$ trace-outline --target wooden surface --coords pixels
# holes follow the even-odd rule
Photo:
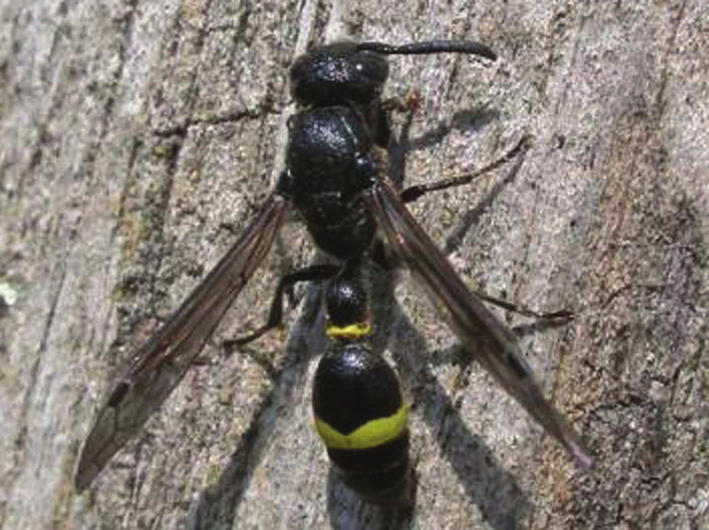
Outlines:
[[[709,355],[707,351],[709,200],[709,12],[704,2],[357,2],[284,3],[171,1],[43,1],[0,4],[0,524],[5,528],[664,528],[709,528]],[[516,329],[546,394],[570,419],[598,458],[593,471],[579,470],[552,440],[476,366],[462,362],[454,338],[408,275],[402,274],[394,296],[378,289],[378,333],[406,383],[411,412],[417,490],[415,511],[375,508],[359,502],[330,475],[325,452],[309,426],[309,381],[323,343],[316,288],[298,290],[301,303],[289,316],[288,334],[265,337],[246,354],[223,357],[220,342],[261,323],[279,272],[312,257],[311,245],[296,225],[288,226],[265,266],[205,350],[206,361],[193,369],[164,407],[82,496],[73,492],[72,477],[80,447],[114,372],[223,254],[266,195],[282,165],[290,105],[286,68],[309,46],[345,37],[399,43],[432,38],[468,38],[490,44],[501,56],[492,68],[460,55],[392,59],[387,96],[419,91],[423,103],[410,129],[408,182],[430,181],[490,162],[530,131],[536,142],[520,167],[508,167],[471,186],[424,199],[411,208],[469,285],[542,311],[569,308],[578,314],[569,325],[546,329],[519,315],[502,315]]]

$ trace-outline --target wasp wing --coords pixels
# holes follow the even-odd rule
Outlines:
[[[588,468],[592,463],[592,459],[577,435],[559,412],[545,400],[533,377],[531,370],[525,361],[514,335],[464,284],[446,258],[408,211],[388,179],[383,179],[373,186],[368,199],[380,226],[396,252],[436,299],[440,300],[449,313],[450,326],[463,345],[532,416],[553,436],[562,443],[569,453],[582,465]]]
[[[289,202],[274,193],[269,197],[236,243],[146,344],[134,354],[125,372],[114,386],[83,447],[75,478],[76,489],[80,491],[87,487],[117,451],[138,431],[153,412],[158,409],[182,378],[235,299],[267,254],[289,208]]]

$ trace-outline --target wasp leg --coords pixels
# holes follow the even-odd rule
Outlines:
[[[575,315],[572,311],[564,309],[551,312],[538,312],[531,309],[526,306],[512,303],[504,299],[493,297],[481,291],[473,290],[473,292],[477,297],[506,310],[525,316],[540,320],[559,322],[564,322],[572,320]]]
[[[485,175],[502,166],[528,149],[532,144],[532,134],[525,134],[513,148],[498,159],[484,167],[471,173],[441,180],[432,183],[412,186],[403,190],[400,195],[401,199],[405,202],[413,202],[428,192],[437,191],[449,188],[468,184],[477,178]],[[544,321],[561,323],[573,319],[574,313],[565,309],[549,312],[538,312],[524,306],[491,296],[481,291],[475,290],[473,292],[480,298],[490,303],[509,311],[539,320]],[[381,263],[387,263],[383,259]]]
[[[389,116],[393,112],[398,112],[406,114],[405,120],[397,137],[395,139],[391,134],[387,147],[389,158],[389,174],[397,189],[401,188],[405,180],[406,155],[410,147],[409,142],[410,133],[413,122],[414,116],[420,107],[421,101],[421,97],[418,91],[411,89],[404,98],[396,97],[385,100],[381,106]]]
[[[474,294],[479,298],[487,302],[497,306],[505,310],[548,323],[558,324],[562,324],[574,319],[575,313],[567,309],[547,312],[539,312],[520,304],[513,303],[502,298],[493,297],[481,290],[471,289]],[[372,252],[372,261],[383,270],[390,272],[394,271],[402,267],[402,264],[395,254],[388,252],[386,246],[382,240],[375,240]]]
[[[234,349],[238,349],[259,338],[268,332],[282,325],[283,317],[283,300],[286,292],[296,284],[301,282],[312,281],[324,281],[332,278],[340,271],[341,267],[337,265],[321,264],[301,268],[284,276],[280,279],[273,298],[266,323],[251,333],[242,337],[230,340],[224,342],[224,348],[227,353],[232,353]]]
[[[400,195],[401,199],[406,203],[415,201],[426,193],[468,184],[477,178],[482,176],[492,171],[505,164],[522,152],[527,150],[532,144],[532,134],[525,134],[514,148],[492,163],[474,172],[454,177],[444,179],[431,183],[412,186],[403,190]]]
[[[398,96],[394,96],[384,99],[380,102],[380,107],[383,111],[388,113],[393,112],[412,114],[419,110],[421,103],[421,95],[416,89],[409,89],[404,97]]]

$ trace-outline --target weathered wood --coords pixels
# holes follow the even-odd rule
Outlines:
[[[637,528],[705,528],[709,526],[709,356],[707,352],[709,195],[709,14],[704,2],[434,2],[385,6],[380,2],[306,2],[299,4],[176,1],[60,3],[45,1],[5,3],[0,9],[0,417],[0,520],[5,528]],[[453,337],[406,274],[397,284],[395,304],[383,294],[379,330],[408,387],[418,488],[414,514],[363,505],[330,477],[325,452],[308,426],[309,382],[321,345],[316,289],[305,290],[305,309],[291,315],[287,339],[271,336],[254,345],[250,354],[222,357],[219,342],[264,319],[274,279],[292,261],[307,262],[311,248],[300,232],[289,226],[266,266],[205,350],[210,362],[195,368],[135,442],[125,447],[85,495],[74,494],[72,480],[77,454],[112,375],[130,353],[180,301],[227,248],[266,195],[281,164],[289,105],[287,66],[306,46],[343,37],[399,43],[431,38],[470,38],[491,45],[502,59],[490,68],[460,55],[393,59],[389,96],[419,90],[423,106],[413,121],[407,175],[410,182],[430,181],[492,161],[528,131],[536,143],[516,171],[506,168],[476,184],[420,200],[411,209],[436,241],[447,248],[467,284],[540,310],[571,308],[578,316],[567,326],[540,329],[526,318],[509,314],[548,397],[569,416],[598,458],[595,470],[581,471],[478,366],[462,366]]]

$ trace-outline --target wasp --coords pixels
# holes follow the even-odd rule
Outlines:
[[[144,346],[131,355],[124,372],[112,388],[83,447],[74,481],[79,492],[87,487],[125,443],[138,432],[151,414],[157,410],[184,376],[227,311],[267,255],[285,219],[293,209],[299,214],[316,246],[337,263],[310,266],[288,275],[280,281],[267,324],[244,340],[250,341],[274,327],[281,319],[280,301],[285,287],[301,281],[329,281],[326,293],[328,350],[319,363],[313,386],[313,409],[316,429],[344,483],[367,499],[386,498],[402,484],[407,471],[409,437],[400,383],[393,369],[369,348],[368,293],[360,277],[363,262],[381,263],[382,247],[406,265],[446,311],[448,324],[468,352],[583,466],[591,466],[591,455],[562,415],[544,398],[513,334],[460,279],[447,259],[408,211],[406,205],[428,191],[469,182],[473,175],[401,190],[389,177],[387,152],[390,142],[389,109],[380,95],[388,76],[388,55],[459,53],[495,60],[496,54],[486,46],[472,41],[428,41],[396,46],[375,42],[339,42],[313,49],[295,60],[290,69],[291,92],[299,108],[289,121],[286,163],[276,185],[233,246]],[[526,147],[524,140],[493,166],[503,163]]]

